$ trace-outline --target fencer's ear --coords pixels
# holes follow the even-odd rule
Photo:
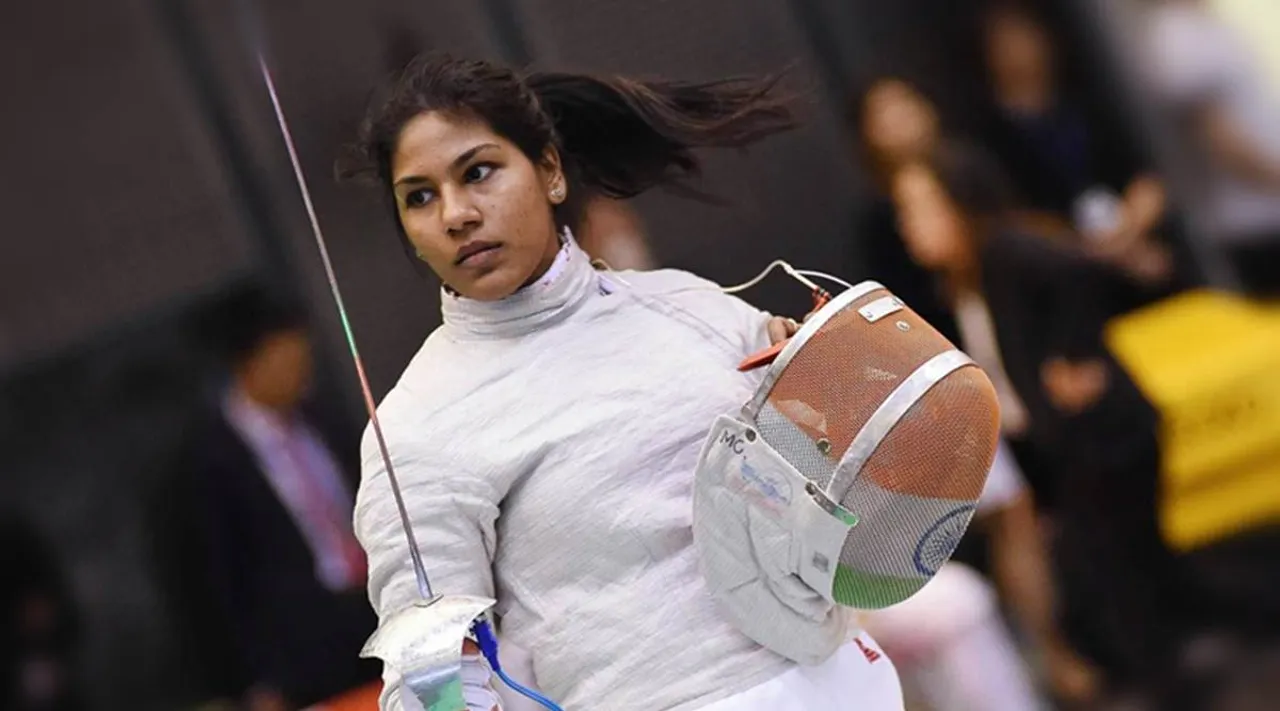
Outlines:
[[[539,168],[545,182],[548,199],[553,205],[559,205],[564,203],[568,196],[568,186],[560,155],[555,146],[548,146],[544,150],[539,162]]]
[[[549,174],[547,175],[559,175],[563,176],[563,162],[560,154],[557,148],[553,145],[548,145],[543,151],[538,161],[538,166]]]

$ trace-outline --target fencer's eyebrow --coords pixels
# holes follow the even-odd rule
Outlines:
[[[456,169],[469,161],[477,155],[480,151],[490,148],[500,148],[496,143],[484,143],[475,146],[459,154],[450,164],[450,169]],[[408,185],[414,185],[429,182],[429,179],[421,176],[411,175],[400,178],[395,182],[395,186]]]

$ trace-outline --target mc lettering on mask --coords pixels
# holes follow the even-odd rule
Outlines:
[[[721,444],[727,447],[735,454],[739,455],[743,454],[746,442],[743,438],[729,431],[724,431],[721,437]]]

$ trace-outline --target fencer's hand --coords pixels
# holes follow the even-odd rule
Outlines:
[[[464,656],[481,656],[481,651],[478,645],[470,639],[463,639],[463,652]],[[502,711],[500,705],[494,705],[490,711]]]
[[[769,319],[767,326],[768,333],[771,345],[774,345],[795,335],[798,331],[800,327],[799,323],[793,319],[775,316]]]

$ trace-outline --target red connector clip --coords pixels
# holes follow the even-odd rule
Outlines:
[[[781,341],[744,359],[738,366],[739,372],[747,372],[771,364],[788,344],[790,338]],[[805,319],[815,313],[828,303],[832,297],[830,293],[822,289],[813,292],[814,306]]]

